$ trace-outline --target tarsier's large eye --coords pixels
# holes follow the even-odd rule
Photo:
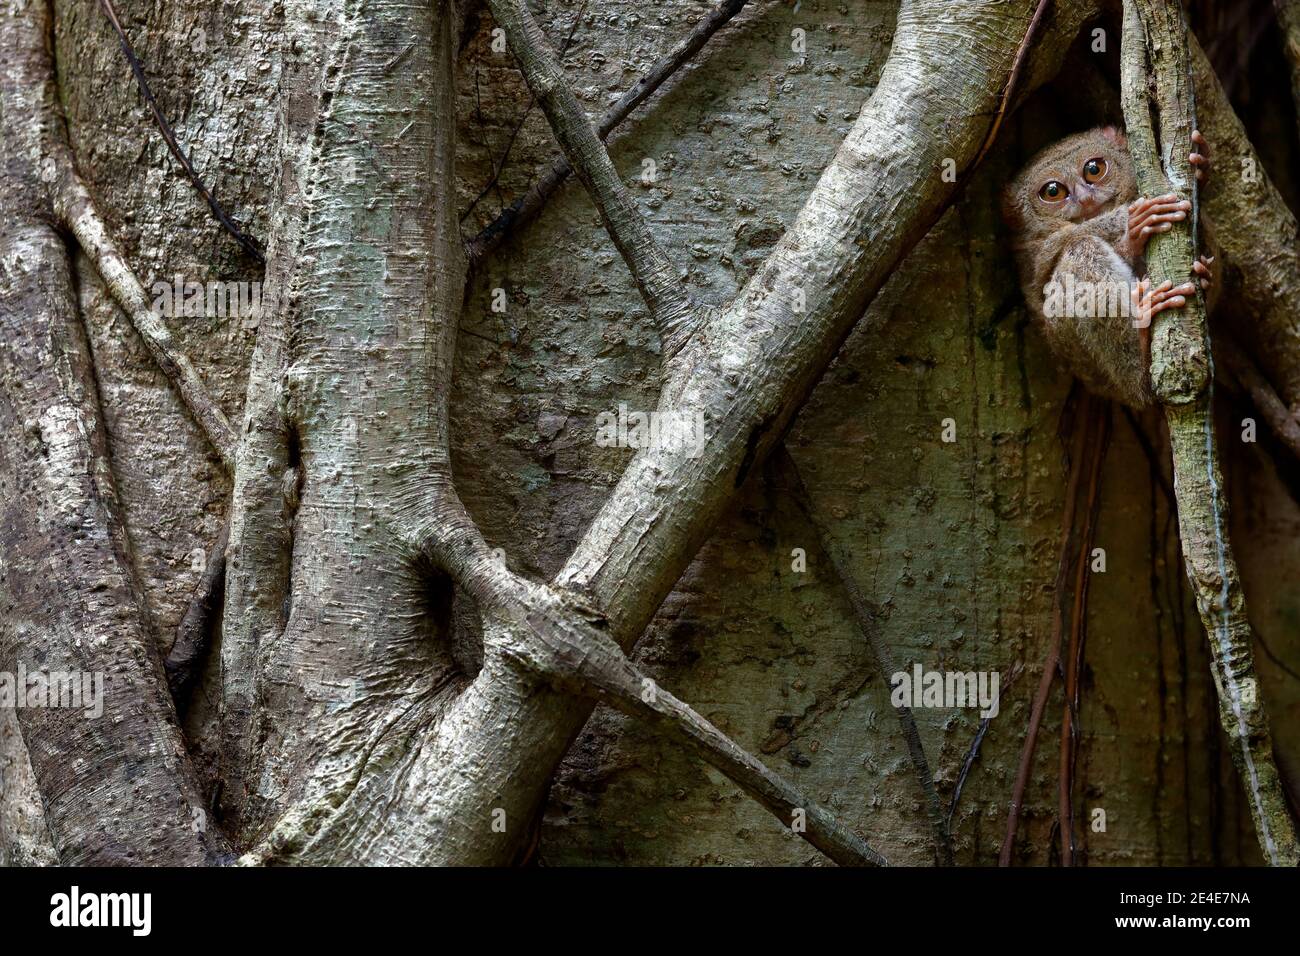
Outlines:
[[[1044,201],[1050,203],[1055,203],[1063,201],[1069,194],[1069,190],[1065,185],[1058,181],[1052,180],[1043,185],[1039,193],[1040,198]]]
[[[1090,183],[1096,183],[1105,177],[1108,170],[1108,164],[1104,158],[1097,157],[1089,160],[1083,165],[1083,176],[1086,182]]]

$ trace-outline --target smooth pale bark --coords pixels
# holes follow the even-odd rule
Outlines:
[[[708,439],[700,458],[660,447],[638,454],[553,586],[587,609],[624,650],[631,645],[747,477],[771,448],[880,285],[951,200],[956,186],[941,175],[949,158],[962,170],[977,156],[1033,5],[920,3],[903,4],[889,62],[875,94],[797,220],[744,291],[723,308],[667,363],[661,410],[704,412]],[[532,669],[512,663],[511,650],[530,641],[524,628],[489,620],[482,670],[449,706],[438,692],[389,710],[387,721],[352,759],[347,769],[328,761],[317,774],[327,784],[310,789],[252,858],[318,862],[506,862],[512,857],[545,793],[546,782],[591,709],[591,703],[551,689]],[[437,482],[411,478],[407,531],[434,560],[469,586],[485,571],[486,549],[445,486],[436,454],[428,469]],[[1061,55],[1088,7],[1065,5],[1043,59]]]
[[[269,293],[275,318],[259,335],[238,458],[223,647],[223,770],[234,779],[229,808],[247,814],[253,831],[278,809],[260,804],[295,787],[309,765],[318,768],[307,791],[346,789],[402,716],[426,722],[455,677],[425,573],[404,546],[400,530],[409,487],[446,468],[446,407],[434,392],[456,327],[445,320],[459,307],[464,270],[451,187],[451,78],[458,24],[450,3],[348,5],[320,18],[314,4],[287,4],[285,49],[299,49],[284,77],[286,180],[268,256]]]

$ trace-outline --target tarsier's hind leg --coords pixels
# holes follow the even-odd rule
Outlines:
[[[1121,258],[1110,244],[1095,236],[1083,236],[1065,248],[1051,282],[1060,292],[1060,309],[1045,309],[1044,321],[1050,344],[1094,394],[1141,408],[1151,403],[1151,394],[1141,335],[1135,323],[1130,295],[1137,280],[1127,262]]]

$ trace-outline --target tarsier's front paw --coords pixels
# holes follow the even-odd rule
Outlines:
[[[1207,142],[1199,130],[1194,130],[1191,139],[1196,150],[1189,154],[1189,160],[1193,167],[1198,183],[1204,184],[1208,178],[1211,162]]]
[[[1185,220],[1192,203],[1172,193],[1154,198],[1140,198],[1129,205],[1127,241],[1129,258],[1135,259],[1143,255],[1148,241],[1151,235],[1168,231],[1174,222]]]
[[[1150,278],[1146,277],[1139,281],[1130,293],[1134,311],[1134,325],[1141,329],[1149,326],[1153,317],[1160,312],[1172,308],[1180,308],[1186,305],[1187,299],[1195,293],[1195,285],[1190,282],[1175,287],[1169,280],[1153,288]]]

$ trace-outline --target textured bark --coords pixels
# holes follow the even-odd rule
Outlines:
[[[757,479],[733,487],[756,419],[745,409],[719,420],[730,448],[708,453],[713,474],[634,463],[649,497],[684,473],[707,506],[698,528],[688,505],[663,513],[682,530],[613,527],[626,510],[607,512],[583,546],[597,598],[534,584],[560,572],[630,456],[592,444],[592,415],[621,401],[654,408],[662,346],[588,199],[570,187],[482,262],[465,299],[438,291],[462,280],[454,212],[485,191],[468,235],[558,163],[541,110],[523,121],[528,95],[510,55],[489,50],[493,22],[445,31],[460,55],[454,105],[438,79],[451,70],[439,7],[424,12],[333,3],[160,5],[125,0],[117,6],[177,137],[236,219],[272,246],[247,405],[239,412],[254,330],[237,322],[187,321],[170,330],[241,437],[223,645],[187,702],[190,743],[210,783],[221,782],[224,824],[266,861],[507,861],[538,833],[546,862],[815,862],[823,858],[727,780],[751,771],[750,788],[826,810],[828,827],[864,834],[889,861],[931,862],[931,841],[904,742],[835,573],[814,556],[809,576],[790,575],[787,552],[818,537],[779,487]],[[965,178],[964,199],[897,269],[924,219],[850,250],[855,296],[895,272],[791,429],[790,440],[827,533],[901,663],[1002,670],[1042,657],[1062,477],[1052,432],[1066,382],[1021,323],[991,201],[1042,110],[1010,120],[984,171]],[[753,4],[640,111],[638,125],[615,141],[612,162],[698,303],[721,304],[783,271],[765,260],[792,223],[801,242],[815,231],[807,193],[855,122],[871,131],[831,169],[854,216],[936,215],[951,192],[940,160],[972,156],[1031,5],[911,4],[881,99],[859,120],[896,32],[893,4]],[[1110,460],[1099,539],[1119,565],[1095,587],[1082,757],[1090,797],[1126,823],[1082,836],[1092,862],[1207,862],[1257,859],[1233,782],[1216,773],[1210,672],[1194,633],[1179,636],[1184,604],[1157,476],[1147,488],[1141,446],[1125,430]],[[78,277],[127,524],[163,649],[185,612],[222,525],[229,485],[202,436],[83,257]],[[123,254],[141,277],[258,277],[169,160],[110,32],[88,4],[56,3],[60,72],[79,166]],[[561,71],[586,113],[597,118],[716,9],[713,0],[593,6],[529,5],[555,43],[574,31]],[[619,697],[553,659],[539,665],[536,631],[499,615],[483,585],[490,545],[504,547],[513,578],[494,599],[507,608],[535,587],[564,608],[560,623],[596,627],[629,645],[654,618],[629,667],[694,706],[648,722],[637,700],[591,714],[591,700]],[[1025,679],[987,734],[952,819],[962,862],[987,862],[995,852],[1026,709]],[[751,330],[739,306],[696,353],[697,369],[667,368],[667,402],[734,342],[739,381],[716,388],[742,397],[769,369],[746,360],[767,323],[778,357],[810,320],[757,301]],[[927,710],[915,714],[941,796],[948,798],[978,725],[968,714]],[[1032,773],[1017,860],[1043,861],[1051,851],[1055,776]],[[1048,80],[1086,5],[1052,4],[1030,75]],[[1246,582],[1284,580],[1295,551],[1273,518]],[[933,69],[919,51],[949,48],[967,12],[1000,31]],[[1285,659],[1292,633],[1285,588],[1251,601]],[[813,338],[857,320],[807,295]],[[821,372],[798,347],[779,376],[807,391]],[[779,246],[787,272],[807,258],[834,268],[840,249]],[[1238,521],[1285,502],[1274,485],[1254,485]],[[940,447],[929,438],[944,414],[957,418],[962,444]],[[659,160],[658,184],[634,183],[642,157]],[[694,754],[679,747],[681,720],[701,733]],[[794,26],[808,29],[808,55],[788,53]],[[1269,695],[1292,690],[1261,660]],[[919,148],[893,125],[922,119]],[[448,218],[416,216],[440,203],[454,186]],[[734,758],[722,775],[698,764],[728,752]],[[634,568],[629,593],[614,587],[621,565]],[[489,306],[495,288],[509,293],[506,314]],[[924,171],[898,166],[915,146]],[[505,142],[515,145],[490,191]],[[615,632],[604,598],[624,616]]]
[[[267,259],[273,317],[260,331],[237,466],[223,645],[223,765],[232,809],[242,808],[254,780],[270,795],[282,793],[314,763],[322,773],[308,782],[307,791],[349,789],[386,736],[426,725],[446,697],[455,672],[439,634],[425,576],[402,538],[410,494],[447,469],[445,403],[435,392],[449,361],[465,268],[452,202],[451,78],[458,25],[450,3],[418,8],[394,4],[361,10],[345,3],[329,18],[316,18],[310,4],[286,5],[286,46],[301,51],[285,74],[286,176]],[[273,810],[264,794],[249,811],[249,826],[255,830]]]
[[[595,131],[602,142],[640,105],[656,92],[671,76],[690,62],[716,32],[724,26],[744,7],[747,0],[726,0],[699,22],[690,33],[621,96],[602,118]],[[466,246],[471,266],[480,262],[498,247],[511,230],[526,224],[534,218],[573,170],[566,160],[557,160],[541,175],[523,197],[504,210]]]
[[[968,166],[978,151],[1032,11],[995,4],[961,7],[921,3],[903,5],[891,55],[880,86],[794,224],[743,291],[706,322],[666,364],[660,410],[702,410],[707,423],[704,453],[694,459],[683,449],[652,448],[637,455],[554,583],[593,607],[611,636],[625,649],[630,647],[745,480],[784,430],[869,300],[902,257],[937,217],[956,186],[938,174],[946,156]],[[279,856],[305,848],[306,860],[331,860],[453,862],[505,862],[526,831],[519,826],[491,840],[494,812],[509,821],[530,819],[544,793],[545,784],[591,707],[537,687],[535,674],[510,667],[508,649],[528,636],[507,626],[485,636],[484,667],[440,720],[431,754],[419,754],[333,798],[310,798],[287,817],[272,838],[270,853]],[[483,544],[438,506],[435,488],[417,537],[437,563],[465,581],[485,562]],[[612,233],[638,228],[616,186],[590,175],[589,189]],[[596,139],[591,129],[564,128],[575,116],[560,104],[551,120],[572,164],[582,172]],[[541,42],[522,15],[505,27],[518,52]],[[533,79],[539,100],[555,94],[556,77],[540,67]],[[621,248],[638,275],[647,248],[631,240]],[[341,812],[325,823],[321,803],[347,798]],[[962,56],[950,55],[952,30],[967,38]],[[922,107],[915,94],[921,88],[944,91]]]
[[[18,0],[2,10],[0,41],[6,60],[0,84],[5,150],[4,206],[7,214],[0,250],[0,373],[5,399],[0,414],[3,435],[0,484],[5,504],[0,519],[6,557],[0,584],[4,626],[0,636],[0,670],[67,674],[103,684],[97,705],[80,708],[31,706],[16,711],[54,845],[64,863],[208,863],[228,853],[223,836],[207,827],[202,800],[166,686],[116,496],[92,366],[79,318],[66,246],[51,224],[56,208],[52,195],[66,178],[66,150],[48,46],[48,7]]]
[[[570,164],[593,199],[607,229],[645,299],[667,355],[676,354],[693,331],[697,319],[678,272],[651,233],[649,227],[615,167],[601,139],[566,80],[561,65],[535,18],[521,0],[489,0],[489,7],[506,33],[527,81],[547,117]]]
[[[1276,189],[1257,151],[1251,144],[1220,83],[1195,38],[1190,38],[1192,85],[1198,107],[1198,123],[1212,148],[1216,172],[1203,200],[1205,212],[1215,225],[1215,236],[1240,288],[1241,297],[1250,320],[1240,324],[1251,351],[1290,409],[1300,408],[1300,313],[1295,304],[1300,298],[1300,229],[1295,216]]]
[[[1244,591],[1229,538],[1226,494],[1212,417],[1214,371],[1204,297],[1198,292],[1183,309],[1162,312],[1152,330],[1152,382],[1168,423],[1181,538],[1187,571],[1210,643],[1220,704],[1220,719],[1233,744],[1233,757],[1249,799],[1258,837],[1266,859],[1273,865],[1300,865],[1300,846],[1275,761],[1267,712],[1260,694]],[[1146,253],[1153,283],[1186,281],[1197,254],[1197,189],[1188,158],[1196,116],[1187,30],[1179,0],[1126,0],[1123,91],[1127,130],[1141,195],[1158,195],[1175,188],[1192,197],[1190,229],[1180,228],[1153,237]],[[1160,119],[1153,130],[1152,105]],[[1148,94],[1148,63],[1153,92]]]
[[[10,708],[0,708],[0,866],[54,865],[58,859],[46,826],[40,796],[14,710]]]

